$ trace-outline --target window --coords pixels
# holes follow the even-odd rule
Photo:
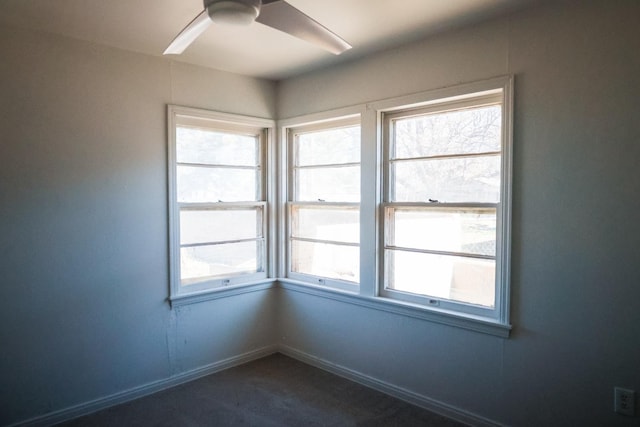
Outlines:
[[[383,245],[381,256],[383,275],[380,291],[381,296],[440,309],[504,321],[507,273],[510,164],[504,95],[501,89],[434,101],[418,107],[396,108],[383,114],[384,162]]]
[[[269,121],[173,106],[169,106],[169,174],[171,277],[172,296],[225,286],[246,283],[267,278],[267,208],[265,178],[266,138]]]
[[[360,231],[359,211],[360,191],[360,125],[356,118],[288,129],[290,172],[288,207],[288,277],[311,282],[316,284],[354,290],[359,281],[360,269],[359,235]]]
[[[280,121],[280,146],[268,143],[274,124],[268,120],[169,106],[169,136],[171,301],[180,304],[264,288],[276,281],[285,288],[341,300],[346,302],[504,337],[510,335],[509,313],[512,77],[501,77],[490,80],[430,91]]]
[[[284,255],[279,283],[284,288],[340,300],[346,302],[508,338],[510,329],[509,314],[512,78],[507,76],[288,119],[282,122],[281,183],[284,197],[280,213],[281,237],[286,244],[279,254]],[[338,288],[352,293],[335,292]]]

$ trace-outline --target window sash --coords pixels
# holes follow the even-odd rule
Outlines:
[[[294,187],[292,201],[349,202],[359,201],[361,196],[360,191],[360,183],[361,173],[359,164],[339,164],[341,165],[314,167],[294,167],[292,176]],[[328,183],[339,181],[345,184],[342,188],[338,187],[338,192],[327,191]],[[337,187],[331,187],[333,190]]]
[[[343,289],[352,290],[358,284],[360,274],[359,269],[360,262],[358,254],[354,275],[355,280],[345,279],[338,274],[328,274],[324,276],[310,272],[303,272],[295,266],[299,259],[295,251],[295,247],[303,243],[310,243],[320,247],[334,246],[338,251],[342,249],[349,252],[347,248],[360,248],[359,237],[359,215],[360,207],[359,203],[315,202],[289,202],[287,211],[289,220],[288,225],[287,247],[288,259],[288,277]],[[327,237],[323,238],[304,236],[297,233],[300,217],[299,212],[304,210],[311,210],[331,212],[340,211],[346,212],[354,211],[358,214],[357,231],[358,239],[346,239],[342,237]],[[325,250],[325,259],[329,252]]]
[[[396,240],[395,211],[422,213],[437,212],[448,213],[475,212],[478,214],[492,213],[495,218],[497,224],[498,204],[490,203],[476,203],[472,204],[454,203],[388,203],[383,205],[384,215],[384,249],[394,249],[417,252],[468,257],[482,259],[496,259],[497,248],[494,255],[480,254],[482,253],[461,250],[457,251],[438,249],[421,248],[417,244],[411,245],[401,245],[395,244]]]
[[[359,215],[359,204],[355,203],[340,203],[318,202],[290,202],[288,211],[290,220],[289,235],[289,239],[328,243],[351,246],[359,246],[359,220],[356,224],[358,225],[357,231],[358,237],[355,239],[335,238],[315,238],[301,235],[304,233],[296,233],[299,226],[299,212],[304,211],[324,211],[328,213],[332,212],[354,212]]]
[[[302,138],[311,134],[335,131],[342,129],[355,127],[360,125],[359,119],[345,118],[312,124],[308,124],[297,127],[292,127],[288,128],[290,153],[293,161],[291,166],[295,168],[315,167],[322,166],[356,165],[360,165],[360,151],[357,152],[358,162],[347,156],[348,160],[336,162],[326,161],[305,162],[301,160],[300,147]]]
[[[352,291],[357,290],[360,276],[359,245],[347,244],[336,242],[315,241],[307,239],[289,239],[289,251],[291,255],[289,268],[288,277],[295,280]],[[295,246],[303,246],[312,247],[319,251],[322,255],[319,260],[314,260],[311,266],[305,264],[303,254],[310,251],[295,251]],[[352,258],[356,260],[348,265],[339,265]],[[295,257],[297,253],[301,257]]]
[[[212,290],[225,286],[255,282],[267,278],[269,267],[269,238],[266,195],[267,191],[266,169],[267,159],[267,141],[269,130],[274,124],[271,120],[214,112],[192,108],[169,105],[167,109],[168,115],[169,149],[168,163],[169,179],[170,266],[171,298],[184,298],[201,291]],[[218,175],[227,171],[247,171],[253,175],[251,187],[242,198],[246,200],[208,200],[211,196],[187,199],[192,201],[178,201],[179,190],[178,167],[188,167],[201,171],[219,171]],[[235,211],[247,210],[256,212],[256,224],[252,226],[252,231],[243,234],[240,238],[228,237],[218,239],[214,237],[186,242],[181,241],[181,213],[192,211],[230,212]],[[219,134],[231,134],[256,138],[255,154],[241,158],[236,162],[233,157],[218,157],[214,154],[209,155],[205,154],[200,163],[197,153],[178,162],[178,128],[185,127],[199,129]],[[211,256],[226,246],[241,254],[246,253],[247,245],[255,245],[254,267],[237,266],[227,269],[228,273],[183,280],[182,265],[182,257],[186,251],[205,253]],[[225,252],[220,265],[232,265],[238,261],[228,257],[229,252]],[[197,189],[198,184],[197,179],[193,188]]]
[[[190,126],[178,123],[175,130],[176,134],[176,163],[181,164],[199,166],[220,166],[251,167],[255,168],[260,166],[261,162],[261,139],[263,130],[250,128],[244,131],[239,130],[225,126],[208,127],[200,126]],[[179,131],[200,131],[204,133],[209,132],[213,138],[213,141],[193,140],[183,142],[179,141]],[[204,159],[194,155],[193,150],[197,151],[197,146],[204,143],[210,143],[217,150],[222,151],[222,154],[213,154],[213,159],[207,159],[212,153],[203,153]],[[236,158],[238,147],[231,151],[231,146],[238,144],[240,148],[246,148],[247,138],[250,140],[253,152],[250,156],[250,160],[245,157],[243,162]],[[225,136],[242,138],[243,140],[231,142],[223,140]],[[180,145],[187,151],[183,153],[178,153],[179,145]],[[206,138],[203,134],[199,138]],[[227,162],[221,161],[226,159]]]
[[[176,171],[178,183],[176,187],[178,203],[204,203],[246,201],[258,201],[263,200],[262,193],[263,195],[262,171],[260,167],[217,166],[209,165],[195,165],[176,164]],[[199,179],[203,179],[208,177],[201,175],[206,172],[213,174],[208,178],[213,178],[223,176],[228,179],[235,179],[244,183],[243,191],[226,191],[219,189],[208,190],[209,194],[205,195],[202,192],[198,198],[191,194],[190,201],[179,201],[190,193],[181,194],[183,190],[180,188],[181,172],[186,174],[189,169],[192,174],[201,174]],[[238,197],[238,193],[242,194],[248,197]],[[246,171],[253,172],[249,174],[245,173]],[[248,194],[252,194],[251,198]]]
[[[465,314],[497,319],[505,316],[502,312],[502,289],[504,278],[502,274],[503,238],[502,226],[504,215],[503,195],[505,190],[504,184],[508,171],[504,166],[505,128],[508,123],[504,120],[505,110],[502,92],[450,102],[434,103],[429,106],[396,110],[382,114],[383,146],[383,201],[381,208],[382,241],[381,262],[382,282],[378,289],[379,296]],[[480,151],[472,153],[451,153],[427,156],[395,157],[395,121],[406,118],[464,109],[480,108],[489,105],[500,105],[502,113],[500,151]],[[500,162],[500,180],[499,189],[500,199],[491,203],[483,203],[471,200],[453,203],[443,203],[436,200],[427,200],[414,202],[396,201],[395,165],[403,163],[445,159],[479,158],[498,155]],[[460,257],[471,259],[494,261],[494,294],[493,303],[488,306],[474,304],[426,294],[419,294],[392,289],[390,280],[394,273],[391,259],[393,251],[402,251],[435,256]],[[396,209],[414,209],[445,210],[454,208],[465,209],[475,209],[490,208],[495,209],[496,220],[495,255],[491,257],[455,251],[426,249],[422,248],[397,246],[392,244],[395,226],[392,213]]]
[[[270,204],[263,207],[263,220],[268,214],[269,222],[263,229],[265,251],[275,255],[265,267],[279,276],[283,284],[309,285],[316,284],[347,290],[352,293],[337,293],[330,289],[312,290],[334,297],[342,295],[349,301],[361,300],[386,310],[405,312],[446,324],[460,325],[469,329],[500,335],[509,329],[509,286],[511,171],[512,77],[501,77],[495,79],[404,96],[281,121],[282,146],[267,145],[265,128],[273,126],[273,122],[257,120],[252,132],[256,132],[265,140],[261,144],[260,163],[256,172],[262,180],[258,187],[256,200],[240,202],[264,202],[266,196],[281,195],[277,208]],[[390,289],[385,285],[387,252],[396,250],[417,249],[417,255],[422,249],[385,244],[388,223],[385,219],[388,208],[406,209],[413,208],[482,207],[477,201],[458,203],[398,202],[391,196],[391,175],[389,165],[428,160],[500,155],[500,199],[486,206],[496,209],[495,290],[495,309]],[[329,238],[314,238],[307,236],[291,236],[291,206],[312,206],[317,203],[327,209],[334,203],[341,206],[350,205],[339,201],[297,200],[295,189],[297,172],[356,166],[361,166],[360,199],[349,201],[360,208],[360,246],[348,241],[344,249],[360,249],[362,284],[343,282],[329,278],[291,272],[291,243],[344,244]],[[434,113],[497,103],[502,106],[501,151],[478,152],[467,155],[449,153],[436,156],[394,156],[389,147],[393,120],[429,112]],[[294,134],[358,124],[362,121],[361,163],[339,162],[339,157],[328,155],[319,158],[311,156],[304,164],[295,164]],[[170,136],[176,121],[182,125],[221,129],[228,124],[231,131],[248,132],[244,118],[230,115],[206,114],[199,110],[170,106],[169,128]],[[255,283],[266,277],[265,273],[253,277],[245,276],[223,278],[216,283],[203,285],[203,290],[218,286]],[[172,286],[172,296],[185,301],[193,296],[188,294],[200,285],[190,285],[187,293]],[[280,169],[279,181],[268,183],[265,174],[267,168],[275,167],[277,162]],[[175,185],[175,153],[170,153],[170,185]],[[179,209],[173,194],[170,216],[179,219]],[[235,165],[203,165],[195,163],[187,166],[231,168]],[[266,155],[267,147],[273,155],[277,150],[279,159]],[[172,266],[175,265],[175,251],[172,243]],[[449,251],[443,255],[464,255]],[[178,241],[172,230],[172,241]],[[337,122],[334,117],[346,117]]]
[[[403,290],[394,289],[389,280],[389,276],[394,273],[394,267],[390,262],[391,257],[393,250],[389,250],[385,249],[382,254],[385,271],[386,273],[379,293],[381,297],[389,298],[395,300],[419,305],[429,307],[435,307],[439,309],[474,316],[480,316],[483,318],[495,318],[496,308],[497,310],[498,294],[497,290],[494,286],[493,301],[488,306],[453,299],[453,298],[440,295],[430,295],[426,293],[420,293]],[[424,276],[419,277],[422,279],[429,279],[427,271]],[[496,267],[495,271],[496,277],[498,272]]]
[[[255,243],[255,263],[249,264],[256,266],[251,268],[245,263],[241,265],[218,262],[216,265],[220,271],[214,272],[210,270],[213,265],[209,264],[204,265],[209,268],[208,274],[200,274],[181,277],[181,286],[190,290],[211,288],[211,285],[224,286],[230,284],[233,277],[242,276],[245,280],[249,278],[255,280],[264,277],[265,265],[266,239],[259,239],[235,242],[226,242],[213,245],[185,246],[181,246],[181,265],[189,259],[185,256],[182,256],[183,252],[203,250],[222,250],[227,253],[231,251],[233,247],[246,246],[251,243]]]
[[[266,207],[266,202],[243,203],[222,203],[210,204],[206,203],[200,204],[195,204],[191,203],[187,204],[179,204],[179,213],[185,212],[232,212],[234,211],[245,212],[256,211],[256,216],[255,233],[256,237],[246,238],[208,240],[196,243],[184,243],[180,242],[180,247],[199,246],[251,241],[264,239],[266,229],[267,228],[265,211]]]
[[[334,288],[352,291],[357,290],[360,273],[359,237],[360,227],[359,213],[360,205],[360,181],[361,177],[360,162],[354,162],[352,158],[341,161],[334,159],[330,161],[307,162],[303,163],[299,162],[298,143],[298,137],[312,133],[328,131],[361,125],[359,118],[352,117],[344,119],[337,119],[319,123],[287,128],[289,166],[288,171],[288,200],[286,204],[286,213],[287,217],[286,226],[286,274],[287,278]],[[298,230],[299,211],[309,210],[346,211],[358,211],[357,229],[358,241],[346,241],[342,238],[335,238],[326,236],[323,238],[299,235]],[[299,261],[295,252],[297,246],[313,245],[317,248],[334,248],[338,251],[345,251],[349,255],[353,249],[357,250],[355,269],[354,275],[355,281],[348,280],[338,274],[329,273],[325,276],[320,275],[315,271],[300,272],[295,264]],[[349,168],[358,170],[358,192],[357,197],[346,193],[342,195],[338,193],[333,195],[323,195],[319,193],[311,200],[304,200],[301,193],[300,180],[300,175],[316,172],[321,173],[325,171],[330,174],[332,170],[349,170]],[[333,252],[327,249],[326,254]]]

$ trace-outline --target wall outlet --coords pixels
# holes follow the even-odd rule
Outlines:
[[[635,416],[635,391],[618,387],[614,387],[614,411],[619,414],[630,416]]]

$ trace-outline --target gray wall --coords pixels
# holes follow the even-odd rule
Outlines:
[[[0,302],[0,426],[138,387],[275,343],[273,291],[252,293],[171,310],[167,303],[168,285],[166,138],[166,103],[173,103],[270,118],[274,117],[275,83],[177,64],[165,60],[51,36],[0,27]]]
[[[508,74],[515,74],[514,189],[513,194],[512,337],[507,340],[367,309],[292,291],[281,291],[280,313],[282,342],[290,347],[341,366],[508,425],[519,426],[637,426],[639,418],[627,418],[613,414],[613,386],[618,385],[640,390],[640,340],[636,329],[640,323],[640,120],[640,33],[638,23],[640,2],[633,0],[555,2],[477,26],[435,37],[351,64],[284,81],[278,87],[278,118],[284,118]]]

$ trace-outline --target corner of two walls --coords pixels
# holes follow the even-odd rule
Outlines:
[[[613,411],[613,386],[640,389],[640,346],[632,326],[640,321],[640,275],[637,269],[640,234],[637,160],[640,156],[638,113],[640,58],[640,40],[636,18],[640,12],[640,2],[628,0],[614,2],[592,0],[580,2],[544,2],[506,17],[453,31],[351,63],[279,82],[277,115],[282,119],[509,74],[515,74],[514,151],[511,289],[512,336],[506,340],[307,295],[283,290],[279,301],[281,340],[290,348],[458,409],[508,426],[587,425],[632,426],[639,418],[618,416]]]
[[[3,344],[0,424],[19,422],[190,371],[273,344],[287,347],[453,407],[509,425],[631,425],[637,420],[613,415],[611,397],[613,385],[640,388],[637,366],[640,350],[630,324],[638,323],[639,278],[635,248],[639,247],[637,180],[637,84],[640,43],[634,18],[640,11],[637,1],[547,2],[524,13],[448,33],[344,65],[275,83],[206,69],[38,33],[0,27],[0,91],[4,102],[0,106],[0,233],[5,239],[0,264],[3,274],[0,298],[7,303],[0,313],[0,340]],[[269,118],[287,118],[507,74],[516,74],[515,101],[512,296],[513,337],[506,340],[282,289],[243,294],[170,310],[167,303],[168,273],[166,194],[166,103]]]

